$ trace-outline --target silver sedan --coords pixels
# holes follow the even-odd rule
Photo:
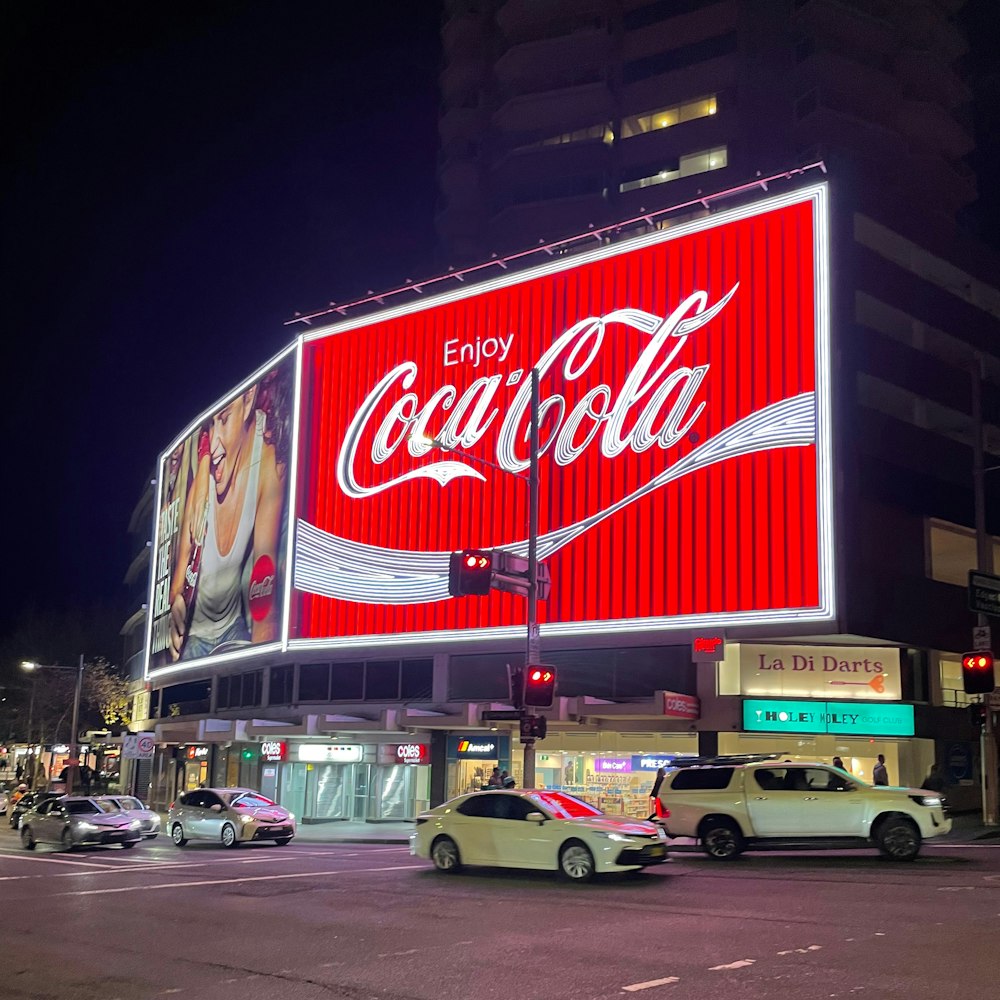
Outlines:
[[[39,843],[57,844],[68,850],[84,845],[108,845],[119,844],[126,849],[134,847],[141,839],[138,820],[132,819],[108,803],[100,803],[89,797],[66,796],[46,800],[23,815],[21,825],[21,840],[24,848],[31,850]]]
[[[159,834],[161,825],[160,815],[155,811],[146,807],[143,802],[134,796],[122,795],[101,795],[95,797],[95,801],[107,803],[122,811],[131,819],[139,820],[140,826],[140,831],[144,839],[153,839]]]
[[[183,792],[169,808],[167,830],[174,844],[181,848],[191,839],[205,839],[233,849],[245,842],[271,840],[280,845],[287,845],[295,834],[295,818],[290,812],[253,790],[242,788],[206,788]]]

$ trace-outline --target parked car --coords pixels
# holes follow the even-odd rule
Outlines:
[[[96,801],[110,804],[123,812],[131,818],[139,821],[141,834],[144,839],[153,839],[160,833],[161,819],[157,812],[148,808],[141,800],[133,796],[121,795],[100,795],[95,797]]]
[[[89,797],[63,796],[58,798],[48,798],[24,814],[21,823],[21,841],[24,848],[31,850],[39,843],[59,844],[66,851],[82,845],[120,845],[128,850],[141,841],[139,822],[107,803],[100,803]]]
[[[191,838],[213,841],[229,848],[234,848],[245,842],[271,840],[282,846],[288,844],[295,835],[295,816],[254,790],[243,788],[205,788],[182,793],[169,807],[167,829],[174,844],[182,848]]]
[[[9,792],[6,786],[0,786],[0,815],[6,815],[9,807]]]
[[[35,806],[48,798],[57,798],[63,793],[44,791],[26,793],[15,803],[9,809],[9,824],[14,830],[19,830],[23,815]]]
[[[440,872],[457,872],[464,864],[560,871],[567,879],[584,882],[597,873],[635,870],[667,860],[665,832],[650,822],[608,815],[584,801],[566,793],[542,790],[494,790],[464,794],[420,815],[410,839],[410,854],[431,860]]]
[[[793,848],[829,849],[875,845],[886,858],[906,862],[917,857],[924,839],[946,835],[952,827],[940,793],[917,788],[873,786],[830,764],[782,761],[775,755],[769,757],[692,759],[667,769],[659,794],[663,816],[659,821],[671,837],[697,837],[708,856],[722,860],[734,858],[746,850]]]

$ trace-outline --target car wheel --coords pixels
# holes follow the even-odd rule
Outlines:
[[[581,841],[569,841],[561,850],[559,860],[561,874],[572,881],[583,882],[587,881],[593,877],[595,869],[594,857],[589,849]]]
[[[182,847],[186,845],[188,841],[184,834],[183,827],[179,822],[173,825],[171,832],[171,838],[174,844],[178,847]]]
[[[720,819],[718,820],[706,820],[702,825],[699,832],[703,850],[710,857],[717,860],[730,860],[740,855],[745,847],[744,839],[736,824],[728,820]]]
[[[221,833],[221,839],[222,845],[226,848],[233,848],[238,847],[239,843],[235,829],[232,824],[226,823],[223,827]]]
[[[125,849],[130,849],[135,847],[138,842],[136,839],[132,841],[123,841],[121,846]]]
[[[285,846],[289,844],[293,838],[290,835],[285,837],[275,838],[274,843],[278,846]]]
[[[74,849],[75,845],[73,841],[71,831],[68,829],[64,829],[61,836],[61,845],[63,850],[70,851]]]
[[[21,842],[23,847],[28,850],[34,850],[36,845],[33,835],[29,827],[21,828]]]
[[[461,859],[457,845],[450,837],[440,836],[434,842],[431,849],[431,858],[438,871],[452,873],[460,871],[462,867]]]
[[[900,818],[886,820],[879,829],[877,837],[878,847],[882,855],[894,861],[912,861],[919,855],[922,841],[918,828],[911,820]]]

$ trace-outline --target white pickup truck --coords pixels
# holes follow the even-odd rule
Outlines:
[[[875,845],[886,858],[906,862],[917,857],[924,839],[948,834],[952,826],[939,793],[921,789],[870,785],[829,764],[781,761],[777,759],[713,758],[705,762],[692,762],[666,769],[659,793],[663,825],[670,837],[697,837],[708,856],[722,860],[734,858],[746,850],[777,849],[833,849]]]

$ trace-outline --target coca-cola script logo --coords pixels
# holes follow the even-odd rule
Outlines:
[[[252,569],[248,594],[248,598],[251,616],[256,621],[260,621],[266,618],[270,612],[274,601],[275,579],[275,570],[273,560],[267,555],[262,555],[256,561]]]
[[[462,294],[308,335],[303,342],[301,444],[293,558],[294,609],[289,642],[403,635],[432,631],[454,636],[523,624],[523,609],[503,594],[459,602],[448,600],[449,553],[468,546],[527,555],[529,434],[532,369],[539,375],[539,554],[552,572],[551,596],[539,609],[543,630],[573,632],[581,622],[647,622],[666,627],[829,617],[832,598],[827,350],[828,337],[817,286],[825,267],[816,205],[824,198],[813,188],[808,194],[738,211],[672,236],[596,253]]]

